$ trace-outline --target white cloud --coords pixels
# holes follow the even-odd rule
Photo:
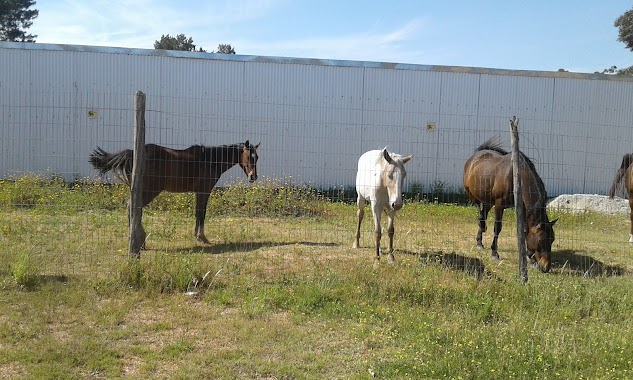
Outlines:
[[[237,40],[234,45],[239,47],[238,52],[242,54],[288,56],[297,57],[388,62],[424,63],[425,57],[437,56],[439,52],[422,51],[415,48],[413,41],[418,39],[423,31],[424,23],[418,18],[394,29],[382,32],[372,31],[344,36],[330,37],[322,37],[276,41],[259,41]]]
[[[199,43],[197,35],[204,35],[206,31],[216,29],[224,25],[261,17],[285,0],[272,0],[202,1],[198,4],[191,4],[184,9],[181,2],[154,0],[127,0],[119,1],[97,0],[89,2],[82,0],[64,0],[62,1],[38,1],[37,9],[41,12],[31,28],[32,33],[38,35],[37,42],[48,43],[114,46],[136,48],[152,48],[154,41],[164,34],[174,35],[181,33],[194,38],[194,42]]]

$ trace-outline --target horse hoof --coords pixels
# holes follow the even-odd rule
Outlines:
[[[377,259],[375,259],[373,263],[373,269],[378,269],[379,265],[379,260]]]
[[[358,243],[354,243],[352,246],[353,249],[357,249],[359,248],[359,244]]]
[[[388,259],[390,264],[395,264],[395,258],[393,254],[389,254]]]
[[[497,261],[501,261],[501,260],[498,254],[492,254],[491,257],[492,260]]]
[[[201,243],[210,245],[211,244],[206,237],[202,236],[204,237],[197,237],[197,239],[196,240]]]
[[[477,244],[476,248],[479,250],[483,250],[484,248],[485,247],[481,244]]]

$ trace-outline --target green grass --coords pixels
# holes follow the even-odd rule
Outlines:
[[[164,194],[144,213],[144,224],[149,237],[140,261],[127,259],[126,189],[85,182],[73,185],[33,177],[0,183],[0,375],[9,378],[132,378],[305,379],[434,378],[467,379],[509,378],[528,379],[610,379],[633,378],[633,343],[632,248],[628,246],[628,216],[551,213],[550,218],[557,218],[553,270],[546,275],[530,268],[528,284],[519,285],[513,211],[507,210],[499,243],[502,262],[491,261],[488,251],[478,251],[474,246],[477,213],[474,207],[409,201],[396,217],[396,263],[392,266],[385,259],[373,270],[371,216],[367,208],[359,250],[350,249],[356,225],[354,205],[327,201],[311,189],[271,183],[225,189],[213,194],[205,228],[212,245],[197,244],[193,238],[192,195]],[[483,243],[491,244],[488,232]]]

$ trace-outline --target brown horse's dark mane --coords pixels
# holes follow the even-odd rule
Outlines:
[[[192,155],[192,159],[199,162],[220,163],[237,163],[239,160],[239,156],[245,144],[241,143],[240,144],[213,146],[193,145],[184,150]]]
[[[533,178],[539,195],[537,202],[532,205],[526,205],[527,217],[530,219],[540,221],[549,221],[546,213],[547,193],[543,182],[538,173],[534,164],[530,158],[522,152],[518,151],[521,156]],[[503,155],[511,154],[501,147],[501,143],[498,136],[488,140],[478,147],[475,151],[491,150]]]

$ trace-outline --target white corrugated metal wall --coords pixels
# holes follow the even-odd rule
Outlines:
[[[133,96],[138,89],[147,94],[147,141],[180,148],[195,144],[213,145],[262,141],[259,170],[261,176],[276,179],[288,178],[320,187],[349,186],[354,184],[356,160],[365,150],[387,147],[399,153],[415,155],[408,167],[408,183],[420,183],[428,187],[439,181],[449,188],[461,189],[463,163],[480,142],[499,134],[509,147],[509,118],[514,115],[520,118],[521,149],[533,158],[551,196],[566,193],[605,193],[623,154],[633,150],[632,115],[633,81],[627,78],[565,73],[524,72],[486,69],[245,56],[57,45],[1,43],[0,48],[0,116],[1,177],[22,172],[58,173],[69,179],[95,175],[87,163],[88,154],[98,145],[112,152],[132,146]],[[234,167],[224,181],[242,177],[240,170]]]

